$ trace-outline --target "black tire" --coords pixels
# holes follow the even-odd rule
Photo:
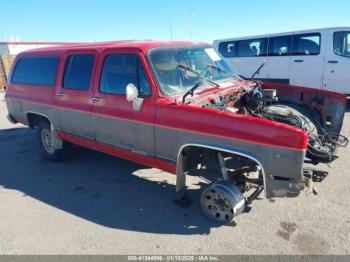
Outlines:
[[[51,133],[51,129],[49,121],[43,120],[41,121],[40,121],[37,127],[37,137],[39,144],[40,150],[44,156],[46,158],[51,161],[55,161],[55,162],[63,160],[63,158],[67,147],[64,143],[62,149],[56,149],[50,148],[50,141],[46,140],[45,139],[46,136],[48,140],[49,139],[48,137]]]

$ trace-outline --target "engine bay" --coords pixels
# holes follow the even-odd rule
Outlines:
[[[285,124],[301,129],[308,133],[309,137],[309,141],[306,156],[312,164],[325,163],[331,163],[337,158],[336,151],[338,147],[345,147],[348,143],[348,138],[335,132],[327,131],[324,125],[314,120],[310,114],[299,105],[286,103],[279,101],[278,95],[276,89],[264,89],[259,81],[254,81],[248,86],[240,87],[238,91],[219,94],[212,98],[198,105],[203,108],[210,108],[223,111],[251,116]]]

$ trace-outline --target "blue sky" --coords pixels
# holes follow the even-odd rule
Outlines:
[[[202,0],[130,0],[126,1],[114,0],[8,0],[1,0],[0,42],[10,35],[18,35],[22,41],[100,41],[130,39],[140,39],[171,40],[171,23],[173,40],[190,40],[189,12],[193,12],[192,23],[192,40],[212,42],[212,39],[298,30],[322,27],[341,26],[350,26],[350,0],[303,0],[283,1],[273,0],[259,1],[225,0],[216,1]]]

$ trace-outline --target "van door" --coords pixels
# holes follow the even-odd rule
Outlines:
[[[80,52],[68,53],[64,54],[64,73],[61,80],[61,85],[57,93],[59,121],[61,130],[68,133],[92,139],[95,137],[91,115],[93,103],[92,98],[93,93],[92,86],[92,79],[97,53],[95,50],[88,51],[88,49]]]
[[[341,31],[331,32],[330,35],[329,48],[327,48],[326,61],[325,65],[324,78],[324,87],[325,89],[349,95],[350,93],[350,30],[348,31]]]
[[[261,38],[259,39],[250,39],[237,41],[238,46],[237,53],[238,59],[237,57],[237,62],[240,61],[240,74],[246,78],[252,78],[253,74],[255,74],[254,78],[256,79],[265,80],[267,76],[267,65],[266,67],[267,59],[267,54],[268,38]],[[257,70],[260,68],[259,72]]]
[[[320,32],[311,33],[299,34],[293,35],[292,46],[291,66],[290,75],[290,84],[293,85],[322,89],[323,83],[324,57],[325,59],[326,43],[327,43],[325,34],[321,36]]]
[[[277,36],[269,38],[268,57],[267,70],[268,70],[266,82],[272,82],[289,84],[290,80],[290,59],[292,39],[292,35],[287,35],[285,36]]]
[[[154,129],[154,125],[156,113],[156,94],[152,93],[150,83],[146,73],[146,62],[143,56],[136,51],[132,50],[126,50],[120,51],[117,50],[113,51],[106,51],[100,56],[98,64],[98,70],[100,78],[95,85],[93,113],[93,122],[96,134],[96,141],[143,155],[154,156],[155,152]],[[144,99],[142,107],[140,111],[134,111],[132,103],[126,101],[126,86],[131,83],[138,87],[140,97]]]
[[[238,54],[238,42],[236,41],[225,41],[223,42],[214,42],[214,46],[219,53],[230,66],[235,73],[239,75],[242,75],[242,70],[241,72],[242,66],[242,59],[239,58],[237,52]]]

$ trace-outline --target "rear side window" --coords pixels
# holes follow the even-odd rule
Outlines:
[[[318,55],[320,52],[321,35],[318,33],[314,33],[312,34],[308,34],[294,35],[293,38],[293,44],[292,51],[293,55]]]
[[[280,36],[276,37],[273,37],[269,38],[269,56],[286,56],[291,54],[292,37],[290,36]]]
[[[103,93],[117,94],[124,95],[126,92],[126,86],[131,83],[138,87],[140,95],[146,96],[151,94],[151,88],[148,81],[143,67],[137,54],[130,54],[122,53],[120,54],[112,54],[107,56],[104,62],[101,76],[100,87],[100,91]]]
[[[54,86],[55,84],[58,64],[59,62],[59,56],[41,56],[39,57],[31,56],[29,57],[24,57],[20,58],[15,67],[15,69],[12,77],[11,82],[15,84],[35,85],[46,86]]]
[[[92,77],[92,73],[94,64],[95,56],[94,54],[78,54],[74,55],[69,55],[66,61],[64,77],[63,82],[63,87],[67,89],[84,90],[89,90]]]
[[[333,50],[336,55],[338,55],[350,58],[350,31],[345,31],[341,32],[335,32],[333,38]]]
[[[238,56],[241,57],[249,57],[266,56],[267,54],[267,38],[264,38],[260,39],[244,40],[238,41]]]
[[[219,45],[218,50],[221,55],[226,58],[229,57],[236,57],[237,55],[237,42],[235,41],[229,41],[227,42],[221,42]]]

